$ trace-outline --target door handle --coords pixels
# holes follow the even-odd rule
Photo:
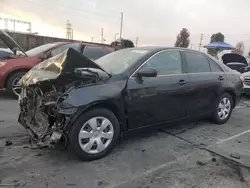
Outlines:
[[[223,76],[219,76],[218,79],[219,80],[221,81],[225,79],[224,78]]]
[[[178,84],[179,82],[179,85],[185,85],[187,83],[186,80],[180,79],[182,80],[179,80]]]

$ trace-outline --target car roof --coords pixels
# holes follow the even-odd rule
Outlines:
[[[144,47],[135,47],[132,49],[144,50],[155,51],[170,50],[176,50],[187,51],[199,53],[205,54],[204,53],[199,51],[186,48],[176,47],[170,47],[154,46],[146,46]]]
[[[65,41],[61,42],[53,42],[52,44],[62,45],[69,44],[77,43],[89,46],[97,46],[110,47],[109,45],[98,44],[92,43],[88,43],[80,41]]]

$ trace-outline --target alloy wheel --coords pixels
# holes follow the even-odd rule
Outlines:
[[[18,84],[18,83],[21,79],[23,75],[18,75],[20,76],[15,77],[12,82],[12,89],[13,93],[17,96],[19,96],[19,94],[20,94],[22,89],[20,84]]]
[[[82,150],[87,153],[92,154],[97,154],[105,150],[110,144],[111,143],[114,136],[114,128],[112,124],[107,118],[103,117],[95,117],[90,119],[84,124],[80,130],[78,138],[79,144]]]
[[[225,120],[229,115],[231,110],[231,103],[230,99],[229,99],[226,97],[224,97],[224,99],[223,97],[219,103],[218,108],[218,116],[221,120]]]

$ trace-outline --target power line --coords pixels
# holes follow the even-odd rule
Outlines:
[[[16,19],[6,18],[0,17],[0,20],[4,20],[5,22],[5,30],[9,30],[9,26],[8,28],[9,24],[7,23],[12,22],[13,24],[13,30],[15,31],[16,22],[17,23],[26,24],[28,25],[28,29],[27,29],[31,34],[32,30],[32,26],[31,22],[20,20]]]

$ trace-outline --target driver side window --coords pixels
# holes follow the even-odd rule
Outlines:
[[[170,51],[164,51],[157,54],[151,57],[142,67],[148,67],[152,68],[156,70],[158,74],[156,75],[164,75],[181,74],[182,72],[182,62],[180,53],[181,52],[172,50]]]

